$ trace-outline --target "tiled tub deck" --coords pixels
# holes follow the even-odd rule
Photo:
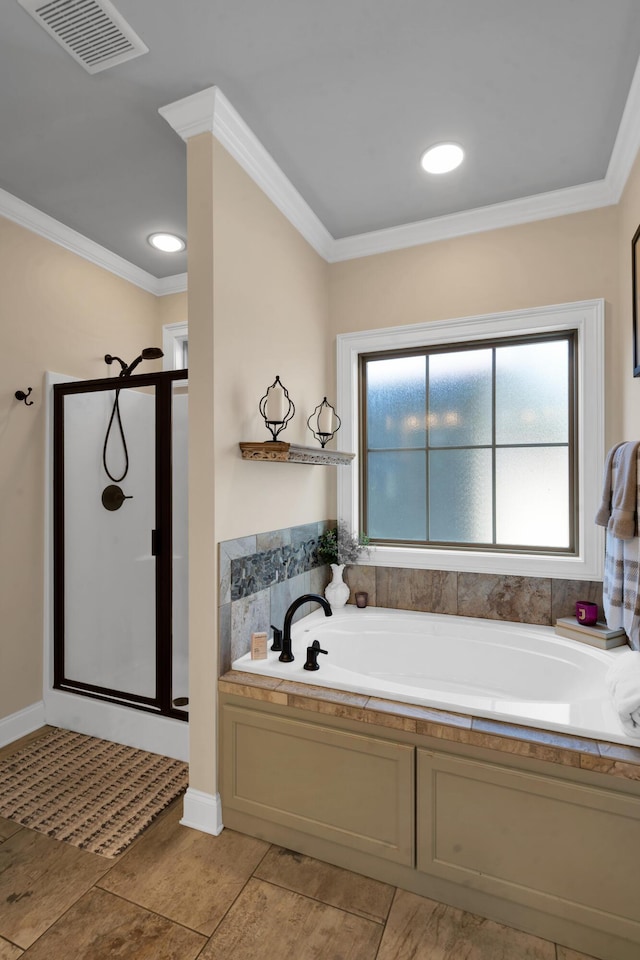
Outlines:
[[[640,783],[640,739],[637,747],[578,737],[550,731],[352,693],[231,670],[219,679],[220,692],[264,702],[406,732],[474,746],[599,773]]]

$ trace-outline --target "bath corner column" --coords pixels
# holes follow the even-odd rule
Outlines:
[[[214,210],[213,129],[216,87],[161,108],[160,113],[187,143],[189,376],[189,612],[190,784],[185,797],[182,823],[216,836],[223,828],[217,774],[217,702],[218,646],[217,600],[213,586],[218,582],[216,549],[214,467]]]

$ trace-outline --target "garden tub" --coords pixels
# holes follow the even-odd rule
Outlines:
[[[293,663],[280,663],[278,653],[269,651],[268,660],[252,660],[249,653],[233,662],[232,669],[382,698],[597,739],[638,746],[640,741],[626,735],[610,699],[605,680],[607,669],[629,647],[625,646],[607,651],[558,636],[552,627],[373,607],[362,609],[350,605],[336,611],[327,619],[320,608],[292,625]],[[306,650],[316,639],[327,653],[318,655],[319,670],[305,671]]]

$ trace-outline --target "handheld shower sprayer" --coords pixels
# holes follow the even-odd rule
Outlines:
[[[158,359],[164,356],[163,352],[160,348],[152,347],[144,348],[141,353],[126,369],[125,376],[129,376],[138,365],[144,360]]]
[[[128,450],[120,413],[119,400],[120,389],[115,389],[115,398],[105,437],[103,448],[103,465],[108,477],[117,484],[126,476],[129,466]],[[124,471],[120,477],[113,476],[107,465],[107,446],[114,419],[116,417],[121,438],[124,456]],[[118,375],[121,378],[129,377],[135,368],[144,360],[158,359],[164,356],[162,349],[155,347],[143,348],[140,355],[128,365],[118,356],[106,354],[104,360],[109,366],[116,360],[120,365],[121,369]]]
[[[138,365],[144,360],[158,359],[164,356],[162,349],[155,347],[149,347],[143,349],[138,357],[128,365],[119,357],[111,354],[106,354],[104,358],[105,362],[110,366],[115,360],[120,364],[121,370],[118,376],[123,377],[129,376]]]

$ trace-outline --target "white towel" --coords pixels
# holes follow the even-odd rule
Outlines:
[[[640,738],[640,652],[629,651],[617,657],[614,663],[609,669],[606,679],[615,707],[625,731],[631,736]]]

